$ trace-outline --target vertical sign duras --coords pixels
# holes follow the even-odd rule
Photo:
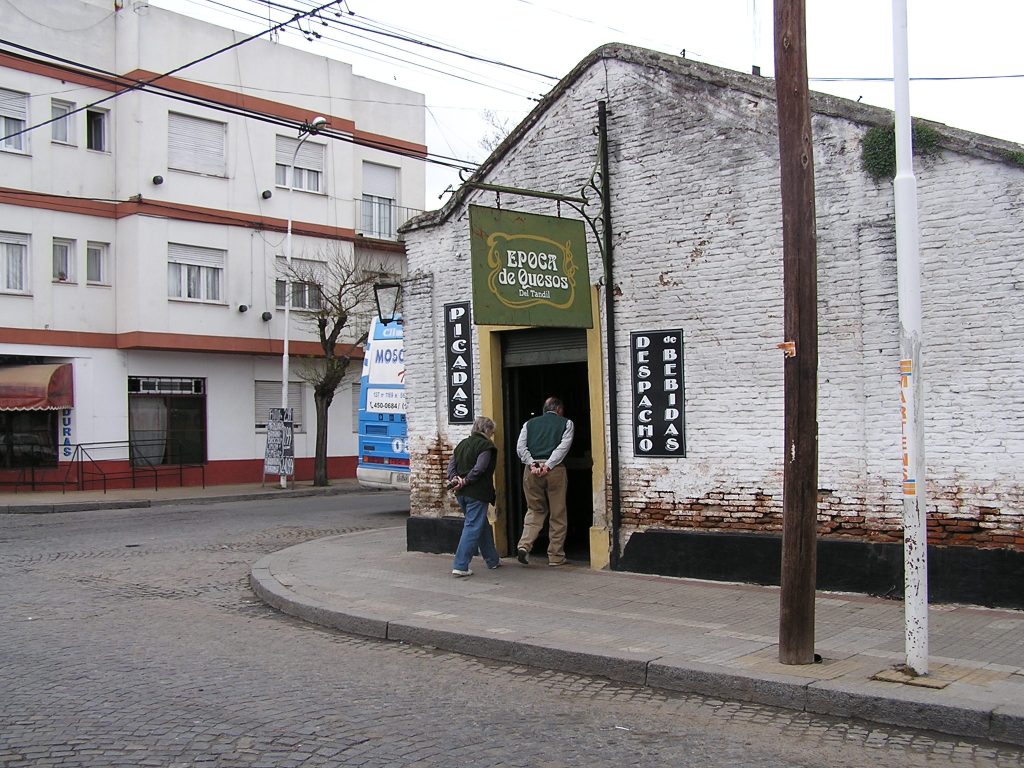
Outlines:
[[[444,304],[444,318],[448,424],[471,424],[474,420],[474,399],[472,357],[472,343],[470,325],[470,302]]]
[[[631,333],[630,346],[633,396],[633,433],[634,455],[638,457],[685,457],[685,420],[683,404],[683,336],[682,329]]]

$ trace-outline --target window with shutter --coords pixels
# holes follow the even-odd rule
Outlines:
[[[168,297],[183,300],[214,302],[221,302],[221,288],[227,251],[177,243],[168,243]]]
[[[322,284],[325,267],[323,263],[310,260],[292,259],[292,276],[291,285],[292,293],[291,308],[297,310],[318,311],[323,308]],[[275,284],[275,298],[277,307],[283,308],[285,304],[286,290],[286,281],[280,277]],[[278,258],[277,269],[279,275],[286,275],[288,268],[285,259]]]
[[[276,154],[275,180],[276,186],[287,187],[314,192],[322,192],[326,146],[306,140],[296,154],[296,148],[300,140],[288,137],[276,136]],[[294,168],[291,167],[294,156]]]
[[[23,152],[27,151],[27,133],[19,133],[26,129],[28,113],[28,94],[0,88],[0,138],[0,150]]]
[[[227,127],[225,123],[172,112],[168,112],[168,168],[209,175],[226,176],[226,133]]]
[[[361,210],[359,225],[362,234],[381,239],[394,239],[396,234],[395,208],[397,201],[398,177],[398,169],[369,162],[363,162],[362,167],[363,172]]]
[[[281,382],[255,380],[255,429],[265,431],[271,408],[279,408],[281,404]],[[298,433],[304,432],[303,403],[303,386],[301,382],[290,382],[288,394],[288,407],[293,409],[294,431]]]

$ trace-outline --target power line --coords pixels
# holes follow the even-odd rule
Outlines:
[[[481,63],[490,64],[522,73],[557,81],[559,77],[539,72],[501,61],[484,57],[434,42],[429,42],[423,38],[389,31],[382,25],[377,29],[343,21],[333,22],[340,27],[349,27],[374,34],[457,56]],[[250,2],[258,2],[290,12],[297,12],[301,9],[268,0],[250,0]],[[373,20],[352,13],[349,15],[375,23]],[[207,0],[218,5],[225,5],[224,3]],[[313,15],[318,15],[318,11],[312,11]],[[321,37],[315,33],[315,37]]]
[[[909,81],[933,81],[937,82],[960,81],[1013,79],[1024,79],[1024,74],[1006,74],[1002,75],[951,76],[909,77]],[[810,81],[825,82],[892,82],[893,77],[808,77]]]
[[[296,23],[300,20],[340,2],[342,0],[332,0],[305,14],[298,14],[290,20],[278,24],[263,32],[251,35],[222,48],[161,74],[156,75],[145,80],[137,81],[133,85],[94,102],[69,111],[61,115],[25,128],[3,137],[0,141],[15,137],[94,107],[112,100],[128,92],[142,89],[161,79],[171,76],[185,69],[208,60],[294,22]],[[21,47],[16,44],[4,40],[5,44]]]
[[[121,92],[138,90],[182,102],[241,117],[253,119],[282,127],[297,129],[301,128],[301,122],[276,117],[253,109],[227,104],[208,97],[190,96],[154,82],[155,78],[144,80],[129,79],[106,70],[25,46],[0,38],[0,43],[50,59],[57,64],[10,51],[4,51],[8,55],[25,61],[45,64],[67,72],[89,72],[88,76],[102,83],[124,88],[127,81],[135,84]],[[423,153],[412,150],[405,150],[386,143],[361,138],[348,134],[328,129],[319,131],[325,137],[458,170],[471,170],[476,167],[475,163],[431,152]],[[14,136],[53,123],[52,119],[10,135]]]
[[[338,21],[337,25],[384,36],[477,61],[557,81],[558,77],[537,72],[498,60],[490,59],[434,42],[426,42],[427,38],[417,38],[401,28],[382,23],[365,16],[349,13],[359,18],[365,24],[378,25],[381,29]],[[1015,79],[1024,78],[1024,74],[916,77],[911,81],[957,81]],[[614,27],[607,26],[586,18],[543,7],[529,0],[516,0],[521,3],[583,23],[602,26],[613,31],[625,32]],[[892,77],[810,77],[813,82],[891,82]],[[301,10],[272,0],[246,0],[259,5],[292,11]],[[259,15],[218,0],[204,0],[209,4],[237,11],[262,19]],[[367,49],[339,41],[314,32],[312,36],[316,39],[324,39],[365,52]],[[432,71],[437,70],[410,62],[404,62]],[[294,0],[298,2],[312,5],[313,0]],[[402,34],[385,31],[389,29],[399,30]],[[439,72],[449,76],[458,77],[449,73]],[[311,14],[318,15],[314,9]],[[397,50],[406,50],[392,46]]]
[[[528,99],[535,102],[539,100],[537,96],[522,89],[518,93],[493,83],[483,82],[477,79],[406,59],[392,53],[388,53],[316,32],[308,33],[299,26],[299,33],[304,35],[307,40],[319,40],[344,50],[378,60],[388,60],[465,82],[499,91],[514,96]],[[451,67],[468,73],[472,71],[439,60],[395,45],[389,45],[342,28],[341,33],[437,64]],[[206,0],[206,4],[216,6],[249,16],[262,22],[267,21],[261,15],[218,0]],[[495,62],[496,66],[513,66]],[[186,0],[198,4],[200,0]],[[249,2],[260,2],[260,0],[249,0]],[[285,7],[275,3],[276,7]],[[359,27],[354,28],[372,31]]]

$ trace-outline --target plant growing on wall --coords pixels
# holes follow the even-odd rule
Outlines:
[[[895,127],[891,124],[887,126],[874,126],[866,132],[862,141],[862,168],[877,182],[894,178],[896,171]],[[912,142],[914,154],[923,156],[932,155],[939,150],[939,133],[925,124],[912,122]]]
[[[320,255],[315,259],[294,260],[286,272],[291,282],[293,311],[315,332],[324,357],[306,362],[300,375],[313,388],[316,417],[314,472],[314,486],[329,486],[327,469],[329,409],[350,365],[353,354],[367,339],[370,319],[375,311],[373,285],[390,275],[386,263],[372,261],[364,256],[354,256],[336,251]],[[279,280],[279,292],[283,290]]]
[[[1007,152],[1006,157],[1009,162],[1018,166],[1024,167],[1024,152],[1016,151],[1018,152]]]

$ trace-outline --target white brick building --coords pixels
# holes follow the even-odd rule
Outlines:
[[[574,338],[563,330],[474,325],[475,408],[499,424],[499,544],[516,540],[523,520],[514,443],[523,419],[549,395],[561,395],[584,440],[570,466],[570,538],[578,560],[680,575],[769,581],[776,577],[782,502],[783,399],[782,242],[774,82],[629,47],[605,46],[576,66],[492,156],[471,181],[578,197],[596,167],[598,101],[607,103],[615,309],[614,363],[618,421],[610,424],[608,343],[601,253],[591,233],[588,250],[596,322]],[[969,578],[1017,580],[1023,575],[1024,351],[1024,152],[1016,145],[933,124],[936,151],[916,160],[920,210],[929,530],[936,558],[982,557]],[[891,112],[816,94],[812,99],[817,205],[819,320],[819,531],[824,545],[852,545],[820,555],[819,585],[884,592],[901,562],[901,470],[897,301],[893,199],[890,180],[875,181],[862,167],[862,141],[869,128],[892,124]],[[405,296],[410,438],[413,472],[411,546],[443,549],[449,530],[440,472],[447,456],[467,428],[448,423],[444,407],[443,305],[471,301],[469,203],[558,216],[555,201],[474,188],[470,183],[441,210],[413,220],[406,234],[409,273]],[[634,451],[630,333],[682,329],[684,353],[685,456],[650,458]],[[981,600],[975,587],[949,587],[938,575],[933,592]],[[580,217],[564,202],[559,215]],[[561,359],[544,345],[567,350]],[[886,563],[877,574],[867,561]]]
[[[353,75],[350,65],[262,39],[253,40],[155,82],[157,88],[124,92],[126,86],[172,70],[243,39],[245,35],[146,5],[108,0],[40,0],[27,14],[0,0],[5,37],[23,46],[0,54],[0,247],[4,261],[0,281],[0,365],[14,380],[21,365],[68,364],[73,368],[73,407],[62,412],[22,411],[0,397],[4,449],[0,470],[8,481],[26,478],[17,443],[42,443],[43,465],[56,449],[65,462],[77,444],[118,443],[118,447],[91,450],[97,460],[126,459],[125,441],[165,436],[167,447],[157,461],[173,459],[174,440],[188,461],[205,463],[206,483],[250,481],[261,478],[267,405],[280,405],[284,294],[281,268],[288,219],[293,219],[293,257],[313,261],[360,252],[403,272],[405,259],[395,228],[424,203],[424,96]],[[317,300],[299,285],[292,296],[290,389],[300,426],[296,438],[297,476],[310,477],[315,434],[312,388],[301,379],[301,356],[319,355],[319,346],[301,311]],[[329,453],[332,476],[355,476],[352,386],[358,382],[358,360],[332,405]],[[325,133],[307,137],[295,159],[300,125],[319,115],[329,120]],[[53,117],[55,122],[18,134]]]

